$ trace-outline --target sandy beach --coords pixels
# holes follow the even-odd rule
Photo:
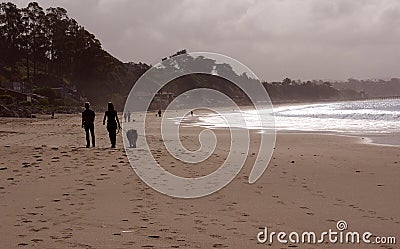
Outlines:
[[[122,145],[121,133],[117,136],[117,149],[110,149],[107,133],[98,116],[96,120],[97,147],[87,149],[79,115],[56,115],[55,120],[43,115],[35,119],[0,118],[0,218],[0,248],[215,248],[398,248],[397,245],[352,245],[324,243],[319,245],[288,244],[261,244],[257,242],[257,235],[265,226],[272,231],[312,231],[319,232],[335,228],[338,220],[345,220],[351,231],[369,231],[376,236],[396,236],[400,241],[400,194],[400,147],[366,144],[362,138],[308,133],[278,133],[273,157],[264,175],[254,184],[248,184],[248,177],[255,154],[251,154],[239,175],[226,187],[214,194],[196,199],[179,199],[160,194],[143,183],[131,168]],[[154,115],[150,115],[148,137],[155,156],[170,172],[183,176],[195,176],[208,174],[217,168],[227,155],[228,132],[222,130],[218,131],[221,143],[213,154],[210,160],[195,167],[186,165],[166,154],[156,128],[159,121]],[[198,146],[198,127],[185,130],[181,142],[189,148]],[[257,138],[249,148],[256,153],[257,149]],[[144,138],[139,136],[139,148]]]

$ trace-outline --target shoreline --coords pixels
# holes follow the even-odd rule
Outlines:
[[[357,137],[361,138],[363,143],[372,144],[382,146],[389,146],[400,147],[400,132],[396,130],[385,133],[374,132],[370,131],[365,132],[361,131],[356,131],[350,132],[343,130],[344,131],[326,130],[313,130],[311,129],[307,130],[284,128],[275,127],[276,132],[283,133],[287,132],[290,133],[303,133],[326,134],[331,134],[341,136],[348,136]],[[276,113],[275,109],[288,107],[299,106],[303,106],[323,104],[338,103],[354,102],[358,102],[371,101],[369,100],[355,100],[357,101],[349,100],[343,100],[339,101],[335,101],[302,103],[284,103],[276,105],[274,103],[272,106],[273,112]],[[203,122],[204,123],[199,122],[199,117],[203,116],[207,112],[200,112],[200,115],[196,115],[195,117],[182,119],[183,123],[190,126],[196,127],[200,127],[212,129],[230,129],[222,126],[221,127],[213,125],[207,125]],[[243,111],[250,110],[254,107],[251,106],[239,106]],[[248,130],[262,130],[262,127],[256,128],[253,127]],[[277,117],[275,115],[275,125],[279,125],[276,121]],[[227,109],[220,109],[227,112]]]
[[[310,131],[291,129],[293,130],[285,129],[275,129],[277,134],[286,134],[284,133],[293,134],[307,134],[326,135],[330,135],[346,137],[353,137],[359,139],[359,143],[363,143],[368,144],[380,146],[400,147],[400,133],[351,133],[332,131],[322,131],[310,130]],[[186,120],[182,119],[182,124],[183,124],[189,127],[198,127],[210,129],[224,129],[228,130],[230,128],[222,127],[215,127],[202,125],[197,123],[197,121],[191,120]],[[260,132],[264,129],[258,129],[247,129],[250,131],[256,131]],[[198,115],[197,117],[194,119],[198,120]]]
[[[390,133],[384,134],[353,134],[337,132],[329,131],[324,132],[320,131],[310,131],[290,130],[277,130],[277,133],[284,134],[308,134],[325,135],[329,135],[343,137],[349,137],[354,138],[359,141],[356,143],[365,144],[379,146],[396,147],[400,147],[400,134],[398,133],[388,134]]]

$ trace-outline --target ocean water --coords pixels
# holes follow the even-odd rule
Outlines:
[[[358,101],[314,104],[291,106],[282,106],[274,109],[276,128],[278,130],[322,131],[321,132],[328,131],[349,134],[387,134],[400,132],[400,99],[393,99],[391,100],[378,100]]]
[[[276,106],[272,109],[275,117],[275,127],[277,131],[294,131],[317,132],[334,132],[346,134],[361,135],[369,135],[400,134],[400,99],[392,99],[390,100],[348,101],[344,102],[305,104]],[[231,120],[237,120],[237,122],[231,122],[230,126],[251,129],[266,129],[269,127],[263,127],[254,111],[232,112],[224,110],[223,115]],[[214,128],[226,128],[227,125],[222,116],[217,114],[202,114],[196,116],[195,120],[189,116],[185,118],[192,125]],[[260,115],[269,115],[267,110],[261,110]],[[239,121],[244,117],[245,123]]]

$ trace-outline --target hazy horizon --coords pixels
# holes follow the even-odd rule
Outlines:
[[[400,52],[398,46],[400,39],[400,2],[395,0],[356,0],[352,1],[340,0],[307,0],[301,1],[279,0],[260,1],[254,0],[232,1],[224,0],[216,2],[208,0],[201,1],[179,0],[172,2],[162,1],[96,0],[78,1],[56,0],[39,0],[38,2],[43,8],[60,6],[66,9],[70,17],[74,18],[101,41],[103,48],[117,58],[125,62],[142,62],[153,65],[179,50],[186,49],[190,52],[204,51],[224,54],[240,61],[254,71],[263,81],[279,81],[286,77],[294,79],[309,80],[315,79],[344,80],[349,78],[370,79],[399,77]],[[28,1],[11,1],[21,7],[26,7]]]

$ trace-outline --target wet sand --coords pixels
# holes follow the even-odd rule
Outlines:
[[[313,134],[279,133],[273,157],[264,175],[254,184],[248,185],[248,177],[257,147],[256,139],[251,144],[252,151],[244,168],[229,186],[209,196],[189,200],[173,198],[158,193],[141,181],[133,171],[128,161],[119,134],[116,149],[110,149],[105,127],[101,125],[100,116],[96,121],[97,148],[85,148],[84,132],[80,126],[79,115],[64,115],[51,119],[45,116],[34,119],[0,119],[0,218],[0,248],[294,248],[349,248],[353,245],[327,244],[320,245],[258,244],[256,236],[264,226],[273,231],[312,231],[319,232],[336,228],[337,220],[346,220],[351,231],[369,231],[378,236],[395,236],[400,240],[400,194],[400,148],[363,144],[360,138]],[[150,114],[149,142],[156,157],[169,171],[184,176],[195,176],[207,174],[216,169],[223,161],[228,151],[228,134],[224,131],[218,131],[221,144],[213,154],[212,160],[195,167],[180,163],[166,154],[156,128],[159,120]],[[184,131],[182,143],[191,148],[198,146],[197,129]],[[396,245],[360,245],[360,248],[396,248]],[[139,136],[139,148],[144,138]]]

